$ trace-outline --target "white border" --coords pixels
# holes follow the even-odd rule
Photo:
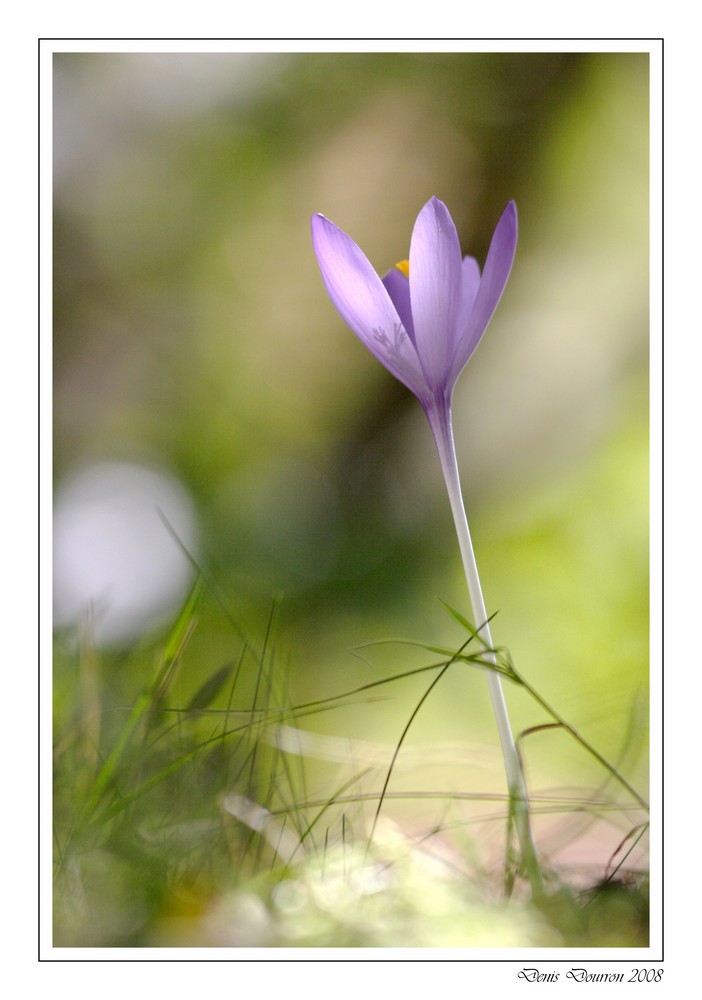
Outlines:
[[[662,408],[658,388],[661,384],[662,355],[661,220],[662,208],[660,165],[662,148],[661,122],[662,46],[659,39],[292,39],[45,39],[40,43],[42,168],[40,182],[41,201],[42,333],[40,365],[44,398],[42,402],[43,481],[45,491],[50,480],[50,406],[46,397],[51,381],[51,358],[49,332],[51,328],[50,266],[51,262],[51,169],[47,151],[51,149],[51,58],[55,52],[407,52],[649,52],[651,75],[651,443],[652,474],[651,503],[652,544],[651,548],[652,806],[657,813],[661,805],[660,734],[656,720],[660,718],[661,688],[655,668],[662,645],[661,600],[661,493],[662,471],[660,459]],[[304,963],[303,988],[307,985],[310,963],[366,963],[375,982],[380,962],[392,971],[398,962],[412,964],[413,992],[422,981],[436,990],[436,963],[461,964],[460,978],[474,986],[477,975],[494,988],[499,981],[517,983],[517,972],[522,963],[538,966],[541,971],[561,971],[561,981],[570,964],[578,964],[594,971],[608,971],[609,967],[594,964],[611,961],[613,971],[657,960],[661,951],[661,929],[653,892],[652,945],[647,949],[472,949],[381,949],[54,949],[45,943],[51,940],[50,863],[42,870],[42,960],[54,962],[226,962],[285,963]],[[50,630],[42,628],[42,658],[44,677],[41,693],[42,718],[45,728],[51,716],[51,691],[46,679],[47,664],[51,663]],[[41,802],[44,819],[50,814],[50,741],[45,735],[41,762],[43,775]],[[660,885],[661,858],[655,849],[652,861],[653,883]],[[50,516],[44,506],[42,520],[46,539]],[[44,571],[44,611],[50,608]],[[186,982],[192,974],[184,965],[181,974]]]

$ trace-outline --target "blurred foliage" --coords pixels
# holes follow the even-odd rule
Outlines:
[[[202,540],[194,555],[207,580],[164,707],[186,709],[214,676],[223,680],[209,707],[230,710],[250,707],[266,662],[296,704],[348,690],[426,661],[401,645],[381,646],[352,659],[347,648],[397,635],[456,647],[463,640],[436,597],[465,608],[464,583],[438,465],[420,407],[345,330],[326,298],[309,242],[309,216],[321,210],[357,240],[381,273],[406,254],[416,213],[433,193],[448,203],[466,251],[483,260],[498,213],[512,196],[519,206],[521,235],[514,272],[493,324],[458,386],[454,419],[468,513],[496,639],[507,644],[521,672],[643,790],[647,780],[648,572],[648,66],[645,54],[59,54],[55,55],[54,388],[55,470],[58,487],[79,467],[114,458],[174,473],[195,500]],[[140,641],[99,650],[85,630],[79,643],[69,629],[56,640],[57,811],[62,873],[76,873],[65,840],[98,764],[119,741],[125,718],[164,655],[164,629],[157,623]],[[179,864],[129,833],[168,813],[156,792],[93,841],[80,838],[81,897],[87,913],[110,883],[99,944],[147,942],[125,926],[152,927],[170,910]],[[428,702],[410,736],[413,746],[468,743],[470,754],[412,771],[405,786],[485,790],[503,787],[484,679],[479,672],[453,671]],[[166,784],[197,857],[212,872],[194,892],[191,910],[259,905],[220,897],[232,856],[215,800],[233,785],[234,753],[225,769],[198,766],[181,785]],[[415,679],[383,693],[383,700],[314,715],[299,724],[321,738],[341,735],[391,748],[427,683]],[[541,732],[524,742],[530,785],[535,791],[597,789],[604,776],[559,734]],[[553,861],[601,877],[628,824],[572,826],[543,817],[537,829]],[[388,813],[406,830],[437,821],[430,808],[393,804]],[[512,688],[507,692],[517,731],[546,720]],[[305,779],[322,792],[340,775],[312,759]],[[271,903],[280,925],[264,920],[271,942],[287,944],[286,909]],[[57,921],[73,944],[91,923],[64,913]],[[326,916],[314,941],[357,934]],[[190,715],[187,746],[216,729]],[[474,846],[479,858],[494,838],[487,829]],[[90,698],[102,724],[84,721]],[[302,908],[317,897],[307,880]],[[186,919],[193,940],[208,935]]]
[[[156,659],[149,682],[121,697],[104,678],[104,663],[85,632],[77,663],[69,648],[58,642],[55,696],[55,945],[76,947],[190,946],[269,947],[432,947],[635,946],[647,944],[647,881],[637,848],[647,832],[646,813],[614,771],[600,765],[600,787],[538,791],[531,800],[533,821],[549,820],[548,839],[538,838],[546,893],[530,902],[524,899],[518,858],[507,851],[502,893],[493,830],[507,828],[508,801],[480,776],[480,752],[466,743],[394,748],[372,741],[315,735],[306,726],[316,715],[332,716],[368,703],[398,681],[437,675],[436,665],[302,704],[291,705],[275,652],[275,623],[271,617],[262,644],[240,639],[238,660],[220,667],[185,701],[178,700],[176,678],[198,622],[202,583],[197,584],[165,641],[149,651]],[[594,831],[614,844],[596,882],[597,866],[550,865],[555,836],[569,845]],[[459,767],[471,776],[468,791],[451,786],[450,774]],[[441,777],[422,790],[423,773],[434,768]]]

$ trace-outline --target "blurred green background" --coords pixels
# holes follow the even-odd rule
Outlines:
[[[294,702],[324,697],[432,660],[423,652],[389,644],[351,654],[362,643],[399,636],[456,648],[464,638],[437,598],[469,614],[458,549],[433,443],[419,403],[371,357],[336,315],[325,293],[310,244],[309,216],[322,211],[357,241],[381,274],[407,255],[415,215],[433,194],[445,201],[456,223],[464,251],[483,261],[497,217],[510,197],[519,205],[520,239],[511,281],[484,341],[457,385],[454,420],[465,499],[495,641],[507,645],[521,673],[646,794],[648,631],[648,55],[632,53],[396,54],[56,54],[55,58],[55,372],[56,600],[60,647],[91,606],[103,678],[116,705],[153,669],[149,643],[166,634],[192,579],[192,566],[154,510],[157,504],[210,581],[171,697],[184,705],[216,668],[237,657],[242,633],[261,650],[275,603],[274,650]],[[467,669],[449,672],[425,705],[407,741],[414,747],[463,746],[464,756],[430,760],[408,779],[414,788],[502,788],[501,767],[484,677]],[[428,680],[424,677],[382,690],[384,701],[314,716],[307,728],[392,748]],[[597,788],[605,777],[566,735],[550,732],[532,736],[524,748],[531,789]],[[516,731],[546,720],[530,700],[514,688],[506,692]],[[575,859],[603,866],[623,835],[617,830],[597,835]],[[68,712],[78,687],[70,656],[58,658],[56,695]],[[114,525],[118,551],[99,541]]]

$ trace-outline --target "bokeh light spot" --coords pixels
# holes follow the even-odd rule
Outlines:
[[[191,581],[194,572],[182,548],[192,553],[197,538],[194,507],[184,487],[168,473],[126,462],[106,462],[86,467],[69,476],[57,491],[54,515],[54,613],[56,626],[75,625],[90,610],[96,640],[103,644],[126,643],[176,609]]]

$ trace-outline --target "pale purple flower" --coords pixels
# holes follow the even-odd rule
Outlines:
[[[495,230],[482,275],[474,257],[462,258],[457,231],[446,206],[434,196],[419,212],[412,235],[408,262],[403,261],[381,279],[355,242],[325,217],[316,213],[312,218],[312,241],[326,289],[339,314],[375,357],[417,396],[428,415],[450,408],[452,393],[460,373],[476,349],[502,295],[510,273],[517,243],[517,214],[514,202],[508,203]]]
[[[451,401],[457,379],[479,344],[505,288],[513,262],[517,239],[517,214],[514,202],[508,203],[495,229],[482,275],[474,258],[462,258],[457,231],[445,205],[434,196],[420,211],[413,230],[408,261],[403,261],[381,279],[355,242],[321,214],[312,216],[312,241],[326,289],[339,314],[376,358],[417,396],[426,413],[435,440],[453,514],[476,628],[485,645],[485,665],[498,667],[462,497],[451,420]],[[526,788],[497,669],[488,670],[488,681],[505,762],[508,788],[514,807],[522,853],[535,893],[541,892],[541,878],[530,829]]]

